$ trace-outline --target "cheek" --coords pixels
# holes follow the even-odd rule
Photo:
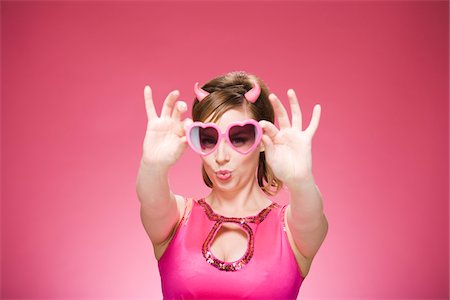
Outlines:
[[[211,159],[207,158],[203,158],[203,164],[206,171],[209,172],[211,169],[212,171],[212,163]]]
[[[253,153],[248,156],[242,157],[241,157],[238,159],[236,159],[236,165],[245,172],[253,172],[251,171],[255,168],[257,168],[259,160],[259,152],[257,153]]]

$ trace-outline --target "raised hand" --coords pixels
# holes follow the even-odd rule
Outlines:
[[[276,177],[283,181],[288,187],[299,183],[303,180],[307,180],[312,178],[312,155],[311,151],[312,145],[312,139],[318,127],[321,111],[321,107],[318,103],[314,107],[311,121],[307,129],[302,130],[302,116],[299,104],[294,90],[290,89],[287,93],[290,103],[292,115],[292,126],[291,126],[288,114],[282,103],[274,93],[270,94],[269,99],[272,105],[280,127],[279,130],[273,123],[266,121],[259,122],[263,129],[263,135],[262,139],[265,149],[265,156]]]
[[[187,146],[184,127],[192,122],[190,118],[180,121],[181,114],[187,111],[187,104],[183,101],[176,101],[179,95],[179,90],[172,91],[166,98],[163,105],[160,118],[157,115],[155,109],[150,86],[145,86],[144,91],[145,106],[147,112],[148,122],[143,147],[143,154],[142,161],[159,167],[168,168],[174,164],[184,151]]]

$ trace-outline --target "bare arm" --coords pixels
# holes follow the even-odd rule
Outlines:
[[[290,202],[286,212],[288,224],[298,249],[302,253],[304,257],[312,259],[318,251],[326,236],[328,229],[328,222],[323,211],[323,203],[321,194],[312,178],[299,182],[294,186],[292,185],[288,187],[291,195]]]
[[[328,230],[328,222],[324,214],[322,197],[312,175],[312,139],[318,127],[321,113],[321,107],[318,103],[314,107],[312,118],[308,127],[304,131],[302,125],[302,113],[294,89],[289,89],[287,93],[291,107],[292,115],[292,125],[285,108],[277,96],[271,92],[269,96],[279,123],[280,129],[270,122],[264,120],[260,122],[264,129],[263,141],[265,146],[266,159],[275,175],[285,183],[290,192],[290,202],[286,210],[286,218],[288,227],[291,232],[297,248],[304,258],[312,260],[325,238]]]
[[[141,206],[140,211],[141,220],[148,235],[154,246],[162,245],[170,236],[180,217],[180,211],[179,206],[181,201],[170,191],[168,181],[168,170],[164,168],[159,168],[141,161],[137,178],[136,189]]]
[[[180,196],[174,195],[170,190],[168,182],[168,173],[171,166],[175,164],[187,146],[184,130],[184,125],[193,121],[189,119],[182,122],[180,118],[182,112],[186,111],[187,107],[185,102],[180,101],[176,102],[179,93],[176,90],[170,93],[165,99],[160,117],[157,116],[153,101],[151,88],[147,85],[144,90],[145,107],[147,112],[148,122],[143,145],[143,153],[137,177],[136,186],[136,191],[141,205],[140,212],[141,219],[145,229],[150,238],[155,249],[165,243],[170,237],[180,217],[180,213],[184,207],[184,199]]]

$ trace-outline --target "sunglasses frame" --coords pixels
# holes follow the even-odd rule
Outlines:
[[[262,138],[263,132],[262,128],[257,120],[251,119],[243,121],[237,121],[229,124],[226,129],[225,133],[221,131],[220,127],[217,124],[213,123],[193,122],[186,128],[185,132],[187,139],[188,143],[193,150],[197,153],[203,156],[206,156],[214,152],[220,144],[222,139],[225,138],[229,145],[237,152],[241,154],[245,155],[253,151],[259,144]],[[256,130],[255,141],[254,143],[247,151],[243,152],[239,150],[232,143],[229,137],[229,133],[232,128],[236,126],[242,127],[248,124],[251,124],[255,126]],[[191,139],[191,131],[196,127],[206,128],[211,127],[217,130],[218,134],[218,139],[215,146],[207,153],[202,152],[195,147]]]

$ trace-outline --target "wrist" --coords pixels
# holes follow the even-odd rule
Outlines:
[[[290,191],[303,190],[306,188],[313,187],[315,186],[315,182],[313,174],[312,173],[308,175],[301,178],[297,178],[289,181],[290,182],[285,182],[285,183],[287,187]]]
[[[141,158],[140,165],[140,166],[143,170],[148,171],[160,173],[167,173],[169,170],[170,168],[171,167],[160,163],[153,162],[146,160],[143,158]]]

